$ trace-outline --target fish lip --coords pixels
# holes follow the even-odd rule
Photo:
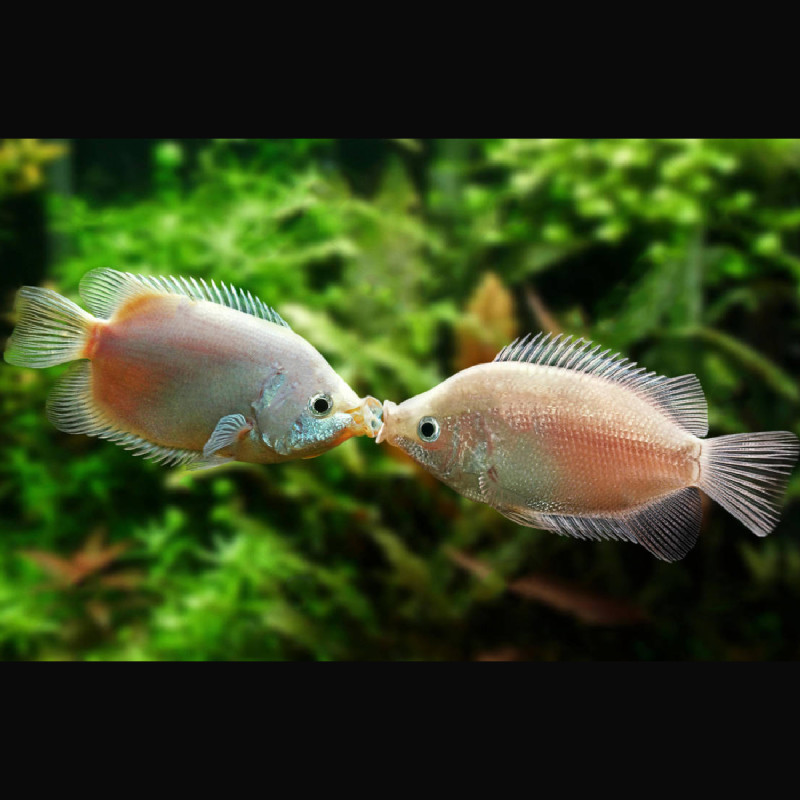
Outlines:
[[[383,406],[377,399],[371,396],[366,396],[358,406],[344,411],[352,417],[351,427],[356,435],[365,435],[370,438],[375,438],[379,428],[382,427],[381,418],[383,411]]]
[[[398,406],[393,402],[386,399],[382,407],[382,423],[375,439],[376,443],[381,443],[387,439],[386,427],[388,420],[390,410],[394,409]]]

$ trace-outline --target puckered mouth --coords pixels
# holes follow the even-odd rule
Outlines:
[[[386,400],[382,407],[382,423],[375,439],[376,443],[380,443],[387,439],[387,425],[389,418],[390,412],[397,407],[393,401]]]
[[[353,420],[351,427],[353,431],[353,435],[365,435],[371,438],[375,438],[382,426],[381,418],[383,413],[383,406],[377,399],[371,396],[364,397],[359,406],[351,409],[347,409],[345,413],[349,413]]]

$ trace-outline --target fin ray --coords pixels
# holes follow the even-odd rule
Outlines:
[[[610,348],[600,352],[600,344],[589,350],[592,342],[581,338],[574,340],[572,336],[545,334],[541,332],[531,339],[529,334],[502,349],[495,358],[495,362],[514,361],[559,368],[596,376],[627,388],[658,409],[681,428],[698,437],[705,437],[708,431],[707,406],[702,388],[696,376],[690,375],[668,378],[646,370],[618,353],[609,356]]]
[[[80,283],[79,291],[86,304],[95,315],[104,319],[110,318],[119,306],[129,299],[145,293],[153,293],[185,296],[195,300],[202,300],[225,306],[286,328],[290,327],[275,310],[243,290],[227,287],[221,281],[222,293],[213,282],[209,285],[203,279],[136,275],[107,268],[99,268],[91,271],[84,276]]]
[[[58,381],[48,397],[46,407],[47,417],[56,428],[69,434],[83,434],[107,440],[119,445],[125,449],[166,466],[187,465],[202,458],[202,453],[196,451],[159,446],[139,436],[119,430],[93,403],[91,388],[91,362],[82,361],[73,365]]]
[[[8,341],[4,355],[5,361],[11,365],[38,368],[43,368],[82,358],[94,318],[70,300],[49,289],[27,286],[19,290],[15,306],[19,319]]]
[[[703,442],[700,460],[700,486],[707,494],[758,536],[767,536],[779,522],[779,506],[800,450],[800,443],[793,433],[785,431],[737,434],[717,437]]]
[[[203,449],[203,456],[207,459],[219,451],[237,443],[243,433],[252,430],[253,426],[242,414],[231,414],[223,417],[219,420],[212,434]]]
[[[666,561],[676,561],[685,557],[694,546],[699,535],[702,513],[699,491],[693,487],[688,487],[615,517],[549,514],[518,507],[497,508],[501,513],[519,524],[545,529],[560,534],[582,539],[615,539],[638,543],[659,559]]]

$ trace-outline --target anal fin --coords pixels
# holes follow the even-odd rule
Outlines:
[[[695,545],[699,534],[702,514],[700,495],[698,489],[689,487],[657,499],[646,505],[617,516],[586,516],[531,513],[532,526],[551,530],[559,534],[590,539],[620,539],[638,543],[660,560],[676,561],[685,557]]]
[[[51,423],[60,431],[71,434],[83,434],[111,441],[132,452],[166,466],[186,465],[197,461],[202,455],[196,451],[158,445],[132,433],[120,429],[95,403],[92,391],[92,364],[84,360],[73,364],[58,381],[48,397],[46,407],[46,414]]]

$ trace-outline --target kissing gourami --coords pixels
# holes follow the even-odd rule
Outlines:
[[[233,461],[269,463],[316,456],[354,436],[375,436],[380,405],[374,398],[360,399],[310,343],[292,331],[276,312],[244,291],[193,279],[150,277],[101,268],[86,274],[80,283],[80,293],[91,314],[55,292],[39,287],[22,287],[15,306],[20,317],[5,350],[5,360],[12,365],[41,368],[77,360],[48,397],[47,416],[63,432],[101,437],[161,463],[201,468]]]
[[[491,506],[516,523],[581,538],[636,541],[663,561],[682,559],[695,544],[701,524],[700,488],[760,537],[769,533],[779,521],[779,504],[798,454],[798,438],[791,432],[742,433],[707,439],[707,406],[700,383],[693,374],[667,379],[583,340],[539,335],[510,344],[490,363],[464,369],[432,389],[398,405],[385,401],[382,426],[376,439],[401,448],[426,469],[460,494]]]

